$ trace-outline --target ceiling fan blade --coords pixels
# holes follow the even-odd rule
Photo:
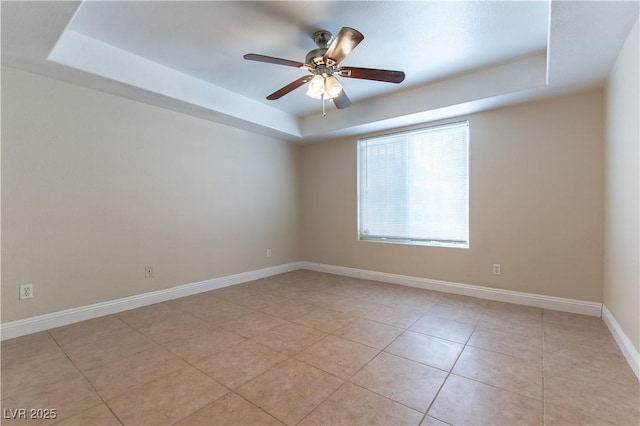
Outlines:
[[[343,89],[338,96],[332,99],[337,109],[342,109],[346,108],[351,105],[351,101],[350,100]]]
[[[398,83],[402,82],[405,78],[404,72],[400,71],[387,70],[353,67],[342,67],[337,73],[342,77],[372,80],[385,82]]]
[[[243,57],[244,59],[249,60],[268,63],[288,66],[300,68],[305,68],[305,64],[302,62],[284,59],[274,57],[250,53],[252,54],[245,54]]]
[[[315,76],[310,75],[308,76],[304,76],[292,82],[271,94],[265,98],[269,100],[274,100],[278,99],[294,90],[308,82]]]
[[[338,34],[329,47],[323,58],[324,62],[329,66],[334,66],[340,63],[365,37],[358,31],[352,28],[347,27],[343,27]]]

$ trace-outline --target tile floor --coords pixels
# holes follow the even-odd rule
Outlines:
[[[639,384],[601,319],[306,271],[294,272],[125,312],[2,342],[2,424],[120,425],[163,424],[198,425],[374,425],[494,425],[537,424],[560,425],[595,424],[639,425]],[[56,413],[56,419],[12,420],[26,408],[26,416]]]

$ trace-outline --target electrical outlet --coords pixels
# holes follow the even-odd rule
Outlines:
[[[152,278],[153,276],[153,267],[151,266],[146,266],[145,269],[145,278]]]
[[[266,255],[267,257],[271,257],[272,253],[272,251],[270,248],[266,250]]]
[[[496,275],[500,275],[501,273],[501,265],[499,264],[493,264],[493,274]]]
[[[24,285],[20,285],[20,292],[19,299],[21,300],[33,298],[33,284],[28,284]]]

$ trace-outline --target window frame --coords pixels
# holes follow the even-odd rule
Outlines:
[[[370,243],[398,244],[409,245],[470,249],[470,194],[471,190],[470,185],[470,124],[468,119],[465,120],[455,121],[432,125],[424,126],[407,130],[374,135],[358,139],[356,144],[357,180],[357,198],[356,202],[357,226],[356,233],[358,241]],[[429,239],[411,238],[401,238],[378,236],[366,237],[361,232],[361,202],[362,198],[361,189],[361,168],[363,164],[361,157],[361,144],[366,141],[382,138],[399,137],[450,127],[456,127],[462,125],[466,126],[466,190],[467,188],[466,201],[467,224],[466,229],[466,241],[453,241]]]

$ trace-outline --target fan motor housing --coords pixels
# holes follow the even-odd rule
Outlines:
[[[323,59],[324,55],[328,49],[329,48],[319,48],[312,50],[307,54],[305,59],[305,63],[315,65],[319,65],[324,63]]]
[[[313,34],[312,38],[318,47],[318,48],[311,51],[306,55],[305,62],[307,64],[311,64],[316,66],[325,64],[323,58],[328,49],[329,45],[333,41],[334,37],[332,33],[328,31],[324,30],[319,30]]]

